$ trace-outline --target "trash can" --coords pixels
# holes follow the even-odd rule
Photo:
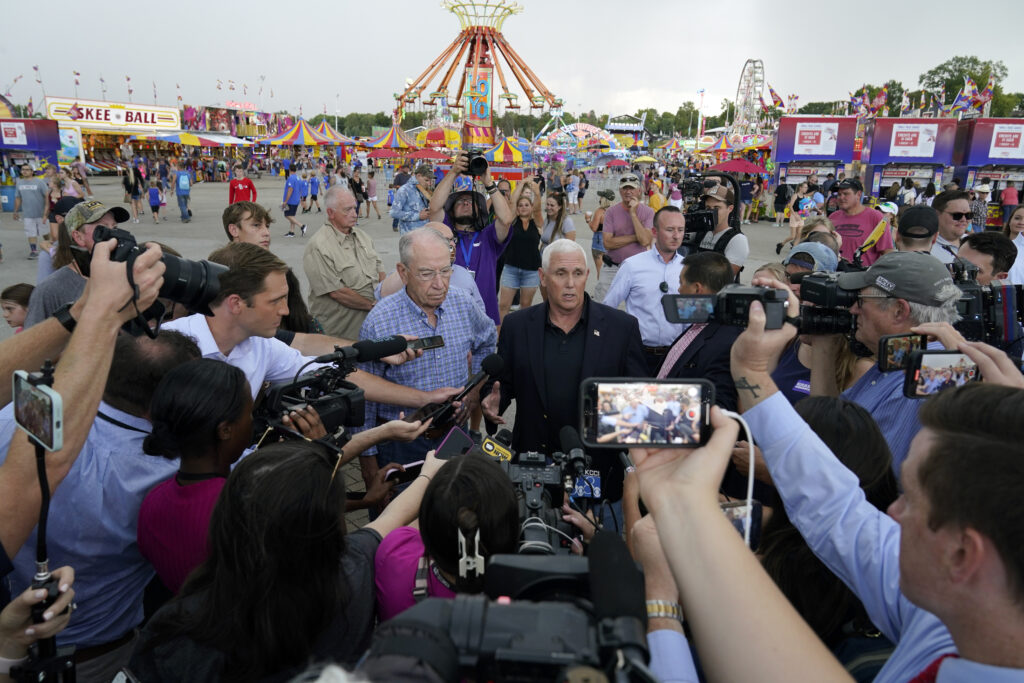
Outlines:
[[[0,187],[0,211],[5,212],[13,212],[15,203],[16,188],[12,185],[9,186],[5,185]]]

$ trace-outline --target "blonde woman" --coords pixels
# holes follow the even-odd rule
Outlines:
[[[797,240],[804,222],[804,218],[808,216],[813,205],[813,201],[810,197],[809,186],[806,181],[800,184],[787,206],[789,213],[789,224],[790,236],[776,245],[776,253],[780,255],[783,248],[786,244],[795,245]]]

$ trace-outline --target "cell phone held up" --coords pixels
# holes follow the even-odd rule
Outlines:
[[[927,336],[909,333],[907,334],[886,335],[879,338],[878,359],[879,371],[886,372],[905,370],[911,355],[914,351],[923,350],[927,348]]]
[[[393,481],[397,485],[408,484],[418,477],[421,472],[424,461],[421,460],[404,465],[404,470],[396,469],[391,469],[385,475],[385,481]]]
[[[977,366],[966,354],[941,350],[921,350],[911,352],[907,366],[904,383],[904,396],[911,398],[925,398],[946,389],[962,386],[969,382],[981,380],[981,376]]]
[[[445,344],[442,336],[429,336],[408,341],[407,350],[426,350],[443,347]]]
[[[62,449],[62,400],[60,395],[50,387],[43,384],[37,384],[32,381],[33,377],[24,371],[14,371],[12,379],[16,425],[27,433],[33,442],[52,452]]]
[[[584,381],[581,387],[581,422],[579,431],[586,447],[642,448],[657,447],[690,448],[702,446],[710,436],[710,409],[714,402],[714,387],[706,380],[680,380],[639,378],[591,378]]]

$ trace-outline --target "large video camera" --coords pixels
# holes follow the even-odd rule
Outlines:
[[[855,318],[848,309],[856,303],[859,292],[852,290],[845,290],[838,286],[839,273],[825,272],[814,272],[804,276],[800,284],[800,295],[802,300],[814,305],[801,305],[799,330],[803,334],[817,335],[838,334],[850,334],[856,329]]]
[[[212,315],[209,305],[216,297],[219,292],[219,276],[229,269],[225,266],[205,260],[193,261],[165,253],[161,256],[161,261],[165,266],[163,284],[159,292],[159,296],[184,305],[189,311]],[[130,268],[135,257],[144,251],[137,243],[133,235],[126,230],[100,225],[94,229],[93,238],[97,244],[114,238],[118,241],[110,257],[110,261],[127,262]],[[157,302],[143,314],[146,319],[160,318],[163,313],[163,306]],[[88,275],[87,268],[83,274]]]
[[[716,294],[702,295],[678,295],[668,294],[662,297],[662,305],[667,321],[674,323],[703,323],[713,320],[726,325],[745,327],[747,323],[750,304],[754,301],[760,301],[766,314],[766,329],[780,329],[787,317],[788,292],[766,287],[731,284],[724,287]]]
[[[958,312],[962,318],[953,326],[969,341],[981,341],[1009,352],[1013,355],[1020,355],[1022,340],[1021,322],[1024,318],[1024,289],[1019,285],[1003,285],[995,281],[988,286],[980,286],[977,281],[978,267],[958,257],[950,266],[955,284],[961,289],[961,296],[957,303]]]
[[[687,207],[685,215],[685,233],[682,246],[694,249],[699,247],[699,243],[706,233],[714,231],[717,226],[717,212],[706,208],[703,192],[714,184],[713,178],[720,178],[726,180],[731,184],[734,195],[734,201],[738,203],[740,195],[739,184],[735,178],[728,174],[715,171],[710,171],[703,174],[693,174],[682,183],[681,187]],[[740,221],[740,212],[736,210],[735,205],[730,220],[732,227],[739,229]]]
[[[517,455],[512,451],[507,430],[500,430],[494,437],[485,439],[482,448],[486,454],[495,452],[494,440],[499,442],[499,450],[511,456],[499,462],[513,485],[519,506],[521,530],[519,553],[527,555],[550,555],[570,552],[574,527],[562,519],[561,508],[566,497],[571,495],[599,497],[601,490],[576,492],[576,482],[581,482],[581,486],[594,486],[586,478],[586,470],[590,459],[583,453],[582,444],[570,444],[571,437],[563,434],[563,449],[569,453],[556,452],[551,455],[551,463],[545,454],[536,452],[524,452]],[[572,431],[578,443],[580,436],[569,426],[562,431]]]
[[[518,681],[563,680],[655,681],[645,665],[648,657],[642,574],[630,557],[621,539],[609,532],[599,532],[592,541],[590,557],[527,557],[500,555],[492,556],[485,575],[485,595],[458,595],[453,599],[427,598],[379,627],[362,670],[373,678],[403,678],[411,675],[410,660],[418,667],[427,667],[443,681],[472,680]]]

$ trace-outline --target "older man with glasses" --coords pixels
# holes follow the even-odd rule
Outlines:
[[[635,173],[626,173],[619,178],[620,202],[608,208],[605,213],[603,231],[606,252],[604,264],[595,287],[594,296],[596,301],[602,302],[616,276],[623,261],[648,249],[653,241],[653,228],[654,210],[641,203],[642,182]]]
[[[956,258],[962,236],[966,233],[972,219],[972,210],[970,204],[968,192],[960,190],[948,190],[941,193],[934,198],[932,206],[938,214],[938,234],[930,252],[932,256],[945,264],[951,264]]]

